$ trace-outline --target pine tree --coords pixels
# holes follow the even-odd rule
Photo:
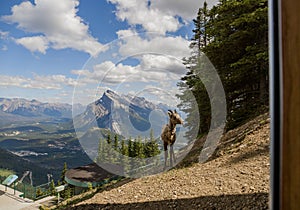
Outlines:
[[[127,156],[128,156],[128,146],[126,144],[124,139],[122,139],[121,142],[121,146],[120,151],[122,155]]]
[[[160,151],[158,143],[157,144],[156,140],[154,140],[150,141],[151,148],[150,146],[151,150],[151,156],[149,157],[153,157],[161,153],[160,152]]]
[[[144,152],[144,157],[149,158],[149,157],[153,157],[159,154],[160,152],[159,147],[154,137],[153,131],[151,128],[149,141],[148,139],[145,139]]]
[[[244,1],[234,0],[220,2],[222,3],[215,7],[208,30],[209,35],[213,37],[213,41],[204,49],[204,51],[216,68],[221,78],[226,92],[228,113],[227,119],[228,121],[227,128],[230,129],[242,123],[248,119],[257,115],[265,111],[268,104],[268,41],[267,0],[246,0]]]
[[[196,54],[200,55],[200,53],[199,49],[206,47],[210,39],[209,38],[206,31],[209,18],[209,12],[206,1],[204,1],[203,7],[198,10],[197,18],[192,20],[194,21],[193,22],[195,27],[192,31],[194,34],[191,40],[192,40],[191,45],[190,43],[190,48],[192,48],[196,50]]]
[[[67,164],[68,163],[64,162],[64,166],[62,171],[61,174],[60,179],[62,184],[66,184],[65,177],[65,173],[66,173],[68,169],[67,168]]]
[[[151,157],[151,148],[150,139],[149,141],[146,137],[145,140],[144,151],[144,155],[146,158]]]
[[[111,135],[110,130],[107,135],[107,143],[110,145],[112,141],[111,139]]]
[[[118,141],[118,136],[116,133],[114,136],[114,140],[113,147],[117,152],[119,149],[119,141],[118,143],[119,139]]]
[[[131,136],[128,141],[128,156],[130,157],[134,157],[134,153],[133,142],[131,138]]]
[[[139,148],[137,139],[136,138],[133,142],[133,157],[138,157],[139,153]]]
[[[106,142],[107,140],[107,145],[105,146],[104,147],[106,151],[105,152],[106,156],[105,154],[105,160],[108,162],[112,162],[114,158],[113,156],[112,158],[113,153],[112,148],[113,150],[112,146],[113,147],[112,143],[111,134],[109,130],[107,136]]]
[[[96,162],[99,163],[105,162],[106,158],[107,146],[106,148],[105,140],[103,139],[99,139],[98,149],[98,153],[97,157]]]
[[[195,134],[208,132],[210,124],[211,113],[210,104],[210,100],[206,90],[199,76],[199,68],[202,64],[199,64],[199,57],[203,55],[202,53],[203,49],[207,46],[211,38],[208,36],[207,29],[209,21],[209,12],[206,1],[205,1],[202,8],[198,10],[197,18],[193,20],[195,28],[193,31],[193,36],[191,40],[190,48],[192,49],[193,53],[191,57],[183,59],[183,62],[186,67],[188,71],[186,75],[182,78],[178,85],[183,94],[176,95],[182,102],[177,106],[187,114],[185,125],[188,129],[186,133],[186,137],[190,138],[191,142],[195,136]],[[205,79],[204,75],[201,78]]]
[[[128,150],[128,146],[126,144],[124,139],[121,140],[121,144],[120,153],[123,155],[121,156],[120,157],[120,161],[119,161],[124,167],[125,174],[130,168],[129,169],[128,158],[129,155]]]
[[[50,183],[49,190],[49,191],[51,195],[55,195],[56,193],[55,188],[55,184],[53,178]]]
[[[140,158],[145,158],[144,151],[144,145],[142,141],[142,139],[139,135],[136,142],[137,142],[137,157]]]
[[[36,194],[35,192],[36,196],[36,198],[43,196],[44,193],[43,192],[39,186],[36,190]]]
[[[72,188],[70,187],[68,187],[63,191],[62,196],[64,199],[67,199],[72,197]]]

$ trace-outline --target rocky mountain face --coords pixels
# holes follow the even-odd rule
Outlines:
[[[119,95],[113,91],[107,90],[102,96],[101,98],[87,106],[85,112],[79,115],[74,118],[74,126],[79,130],[86,130],[92,127],[107,128],[114,132],[127,136],[141,135],[142,137],[145,131],[149,136],[149,129],[153,129],[154,133],[159,133],[161,130],[161,125],[166,123],[166,114],[168,107],[161,104],[155,104],[142,97],[127,95]]]

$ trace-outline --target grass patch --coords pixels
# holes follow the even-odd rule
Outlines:
[[[11,170],[5,169],[0,168],[0,176],[2,177],[6,177],[12,174],[15,174],[15,172]]]

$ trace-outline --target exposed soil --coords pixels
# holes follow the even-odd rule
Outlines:
[[[211,159],[204,164],[194,163],[190,167],[175,169],[156,175],[140,178],[111,189],[98,193],[91,198],[74,206],[66,208],[75,210],[88,209],[195,209],[268,209],[270,169],[269,146],[270,118],[265,114],[239,128],[229,132],[222,139],[217,150]]]

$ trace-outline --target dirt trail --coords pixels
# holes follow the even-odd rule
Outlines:
[[[190,167],[173,170],[156,175],[141,178],[134,180],[116,188],[101,192],[89,199],[72,207],[66,208],[75,210],[88,209],[194,209],[268,209],[268,200],[270,171],[269,148],[269,132],[270,130],[269,117],[266,115],[246,125],[238,129],[232,131],[225,136],[218,150],[215,155],[215,159],[203,164],[195,163]],[[245,137],[239,138],[235,137],[242,131],[247,131]]]

